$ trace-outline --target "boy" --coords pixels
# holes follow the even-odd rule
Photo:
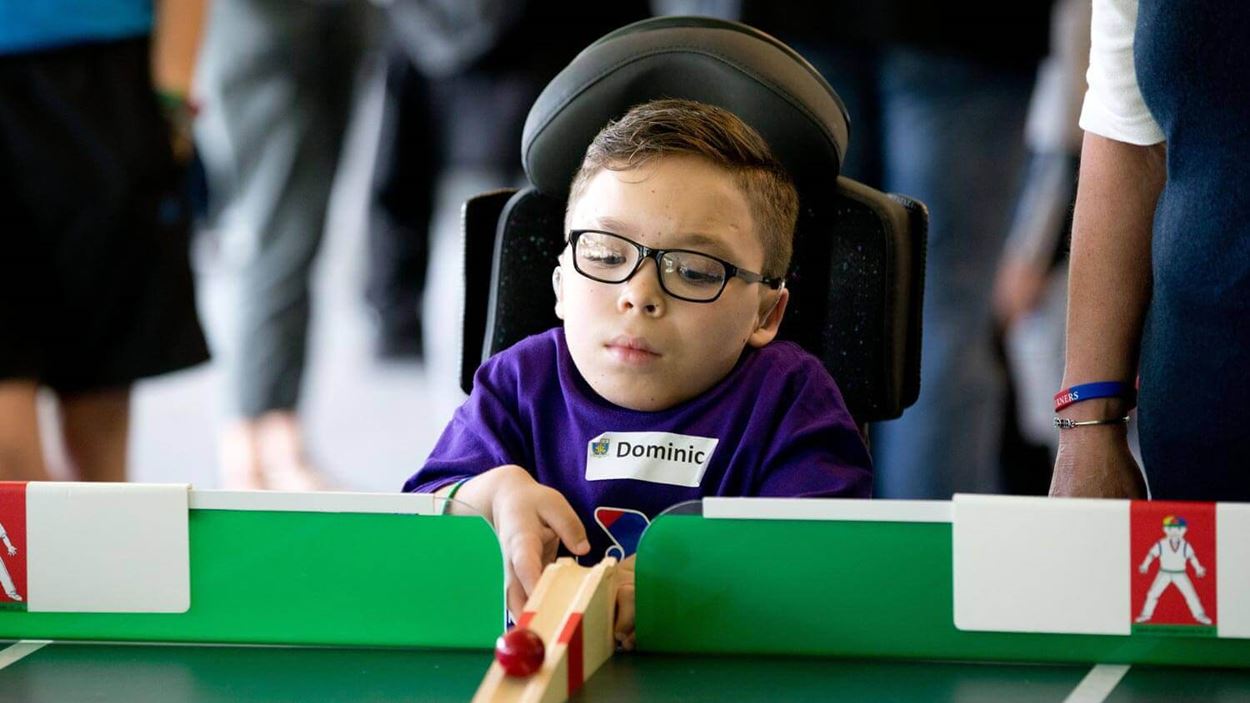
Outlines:
[[[565,221],[568,242],[552,275],[561,327],[529,338],[488,360],[476,374],[473,393],[455,415],[423,468],[404,485],[407,491],[434,491],[480,511],[496,528],[504,551],[509,608],[516,614],[561,546],[593,563],[608,553],[629,558],[611,527],[616,516],[642,513],[649,519],[674,504],[707,496],[868,496],[871,485],[868,452],[832,378],[817,359],[790,342],[773,343],[790,295],[784,285],[798,208],[795,185],[757,133],[726,110],[688,101],[665,99],[636,107],[597,135],[571,185]],[[632,559],[625,559],[616,637],[627,648],[632,646],[633,604]]]

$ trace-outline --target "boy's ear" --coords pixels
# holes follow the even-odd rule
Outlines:
[[[765,309],[769,295],[762,301],[758,325],[748,338],[748,344],[753,347],[760,348],[771,342],[777,335],[789,299],[789,290],[783,286],[778,290],[775,300],[769,308]]]
[[[563,320],[564,316],[562,304],[563,302],[562,279],[562,271],[561,266],[557,265],[553,270],[552,275],[552,285],[556,297],[555,312],[558,318]]]

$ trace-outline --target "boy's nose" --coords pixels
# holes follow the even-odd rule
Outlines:
[[[623,312],[636,311],[654,317],[664,314],[666,300],[664,292],[660,285],[658,268],[653,260],[647,259],[630,279],[621,284],[621,293],[618,299],[618,311]]]

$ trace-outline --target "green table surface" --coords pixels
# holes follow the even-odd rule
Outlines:
[[[74,701],[108,701],[180,703],[195,701],[469,701],[491,660],[489,651],[439,650],[180,646],[53,643],[0,670],[0,701],[35,703]],[[1064,701],[1091,669],[1083,665],[986,664],[817,658],[654,655],[618,655],[608,662],[573,700],[585,701],[913,701],[1058,703]],[[1250,670],[1144,667],[1131,668],[1105,701],[1250,701]]]

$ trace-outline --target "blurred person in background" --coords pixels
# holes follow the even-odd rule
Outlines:
[[[876,480],[874,496],[889,498],[947,499],[955,492],[1000,492],[1004,485],[1000,460],[1005,378],[994,344],[992,290],[1026,156],[1024,126],[1039,61],[1047,53],[1051,0],[1006,3],[988,0],[941,3],[912,0],[796,4],[742,0],[741,18],[789,43],[818,68],[847,105],[852,133],[841,173],[879,189],[913,196],[926,204],[930,212],[924,298],[920,397],[898,420],[873,425],[871,434]]]
[[[647,14],[644,2],[617,3],[599,8],[569,0],[537,2],[462,2],[458,0],[395,0],[385,4],[383,17],[389,38],[379,38],[369,4],[361,0],[214,0],[198,73],[197,92],[203,102],[195,132],[208,175],[209,227],[217,240],[218,276],[225,291],[222,320],[212,319],[214,347],[225,371],[228,421],[220,445],[224,485],[238,488],[318,489],[327,485],[306,454],[298,408],[307,352],[312,264],[323,237],[325,216],[362,59],[374,44],[389,44],[387,94],[375,167],[366,296],[377,323],[376,352],[381,359],[424,359],[431,415],[448,414],[463,400],[458,385],[460,320],[459,211],[466,198],[520,181],[520,131],[530,106],[548,80],[583,46],[600,35]],[[424,300],[425,272],[430,261],[430,285],[453,293]]]
[[[446,421],[465,397],[458,384],[463,295],[461,209],[467,199],[486,191],[523,184],[520,156],[521,132],[530,108],[548,82],[585,46],[611,31],[651,14],[646,0],[598,4],[567,0],[537,0],[529,2],[462,2],[458,0],[395,0],[388,8],[388,24],[395,48],[388,69],[388,113],[383,122],[374,189],[375,224],[370,234],[369,298],[380,322],[379,352],[384,357],[422,358],[431,390],[429,413]],[[441,294],[423,298],[422,285]]]
[[[187,125],[185,99],[194,40],[179,28],[195,23],[198,4],[192,0],[123,0],[44,0],[0,4],[0,461],[0,480],[44,480],[56,474],[83,480],[124,481],[126,473],[131,387],[139,379],[190,367],[209,358],[196,312],[188,252],[188,219],[181,158],[188,157],[187,137],[174,138],[170,124]],[[49,467],[40,435],[36,401],[40,388],[51,389],[57,401],[59,434],[43,433],[62,445],[68,467]],[[154,86],[152,52],[154,16],[161,30]]]
[[[361,0],[211,0],[196,80],[196,95],[202,106],[196,122],[196,141],[205,169],[208,191],[207,226],[215,240],[222,314],[209,319],[214,352],[224,372],[227,419],[219,445],[223,485],[228,488],[306,490],[326,487],[326,482],[307,457],[297,409],[305,369],[311,305],[310,282],[313,261],[323,237],[327,207],[355,97],[358,71],[373,38],[373,6]]]
[[[424,355],[422,312],[429,257],[430,230],[437,180],[443,160],[428,78],[415,65],[392,30],[385,53],[383,104],[370,194],[366,257],[365,299],[375,318],[374,357],[383,362],[422,362]]]
[[[1048,489],[1059,438],[1053,423],[1053,397],[1062,380],[1069,235],[1077,181],[1082,134],[1078,122],[1089,58],[1091,0],[1057,0],[1053,13],[1049,54],[1040,66],[1025,132],[1030,159],[994,284],[993,303],[1014,393],[1007,417],[1017,418],[1020,448],[1010,461],[1004,455],[1007,489],[1011,493],[1044,494]],[[1044,457],[1022,451],[1045,446]]]

